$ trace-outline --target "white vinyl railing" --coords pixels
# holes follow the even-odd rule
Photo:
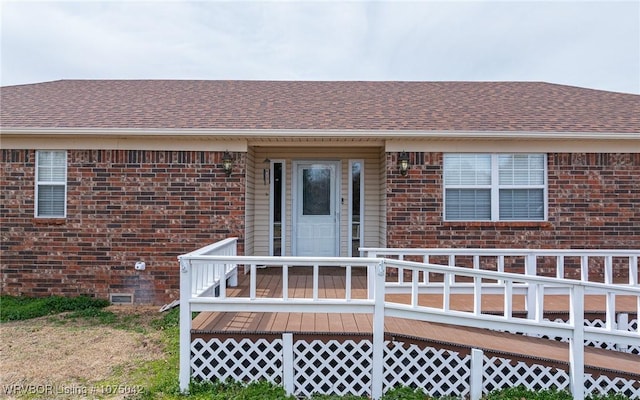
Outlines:
[[[366,313],[372,315],[373,333],[371,396],[376,400],[382,395],[384,343],[384,317],[388,316],[466,326],[545,335],[568,339],[570,349],[569,372],[572,393],[575,399],[584,398],[584,340],[589,340],[634,345],[640,341],[640,331],[619,330],[615,322],[616,300],[619,296],[635,298],[636,313],[640,312],[640,287],[637,283],[637,262],[639,251],[626,253],[621,256],[629,258],[630,285],[619,285],[581,280],[537,276],[532,266],[540,255],[521,250],[516,251],[488,250],[479,254],[465,253],[474,260],[474,268],[445,265],[378,257],[390,255],[382,253],[381,249],[370,249],[369,253],[377,257],[339,258],[235,256],[226,253],[229,247],[235,247],[235,239],[228,240],[179,257],[181,270],[180,335],[180,386],[183,391],[188,389],[190,377],[191,312],[278,312],[323,313]],[[319,280],[321,270],[327,267],[342,267],[345,275],[345,298],[330,298],[321,295]],[[507,273],[500,270],[485,270],[480,268],[480,257],[512,257],[521,255],[526,261],[528,274]],[[584,325],[584,304],[586,295],[598,295],[605,299],[606,320],[603,327],[588,327]],[[569,321],[544,321],[545,294],[565,294],[569,299]],[[236,271],[241,266],[250,272],[250,288],[248,296],[229,296],[225,279],[220,279],[222,271]],[[308,295],[289,296],[289,270],[305,266],[312,268],[312,289]],[[275,296],[259,289],[256,271],[264,265],[281,269],[282,292]],[[352,294],[352,273],[355,268],[367,268],[367,295],[355,298]],[[491,294],[501,294],[504,299],[502,316],[482,311],[482,297]],[[473,294],[473,307],[469,312],[451,308],[451,298],[462,290]],[[596,256],[605,257],[605,265],[612,264],[612,257],[620,257],[620,253],[610,254],[572,250],[572,253],[554,255],[586,258]],[[433,286],[443,296],[440,306],[420,305],[420,293],[433,293]],[[513,314],[512,302],[516,295],[526,295],[527,316]],[[384,298],[387,293],[404,293],[409,295],[409,302],[393,302]],[[461,253],[458,248],[454,254],[443,249],[440,255],[454,257]],[[396,282],[387,282],[387,276],[398,275]],[[210,282],[217,290],[206,287]],[[284,382],[286,389],[290,383]]]
[[[237,267],[232,264],[213,262],[209,259],[199,263],[192,263],[189,268],[189,274],[191,278],[190,289],[191,287],[190,297],[211,296],[220,285],[226,286],[228,279],[230,286],[236,286],[238,277]],[[178,257],[179,260],[185,259],[194,259],[201,256],[233,256],[237,255],[237,238],[228,238],[183,255]],[[221,279],[224,275],[225,279]],[[227,291],[222,290],[223,293]]]
[[[613,283],[616,275],[626,275],[630,285],[639,285],[638,264],[640,250],[546,249],[493,249],[471,248],[415,248],[409,249],[387,248],[359,248],[360,252],[368,257],[378,257],[393,258],[401,260],[408,258],[426,263],[431,263],[433,258],[447,258],[447,265],[454,266],[463,266],[463,263],[470,264],[472,268],[505,272],[505,269],[527,275],[535,275],[554,276],[559,279],[578,279],[584,282],[594,281],[588,272],[596,269],[603,272],[599,283]],[[403,283],[404,275],[399,271],[397,283]],[[578,273],[569,274],[568,268],[579,269]],[[429,276],[425,274],[424,283],[429,283]]]

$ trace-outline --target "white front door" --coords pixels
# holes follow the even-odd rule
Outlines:
[[[339,163],[334,161],[308,162],[294,162],[294,181],[296,186],[294,190],[294,236],[295,242],[293,247],[295,256],[339,256],[339,204],[338,200],[339,176]]]

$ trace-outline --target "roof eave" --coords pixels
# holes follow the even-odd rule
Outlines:
[[[207,138],[245,139],[266,138],[329,138],[352,139],[365,138],[410,140],[411,139],[522,139],[568,140],[640,140],[640,132],[577,132],[551,131],[547,132],[539,131],[460,131],[426,130],[335,130],[309,129],[167,129],[105,128],[52,128],[0,127],[0,135],[7,137],[44,137],[55,138],[70,137],[79,138],[84,136],[91,137],[123,137],[156,138],[160,137]]]

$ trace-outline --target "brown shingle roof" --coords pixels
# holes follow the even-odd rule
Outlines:
[[[526,82],[395,82],[311,81],[197,81],[175,80],[63,80],[35,84],[1,87],[0,92],[0,123],[3,128],[134,128],[272,129],[466,131],[613,132],[640,132],[640,96],[544,83]]]

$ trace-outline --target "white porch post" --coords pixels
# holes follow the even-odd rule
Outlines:
[[[536,317],[535,313],[536,307],[536,289],[537,289],[535,285],[529,284],[527,291],[526,305],[527,309],[527,318],[532,320]],[[535,254],[529,253],[531,254],[527,254],[525,261],[525,274],[528,276],[537,276],[537,260]]]
[[[180,391],[184,393],[188,391],[191,375],[190,365],[191,333],[191,323],[192,323],[190,306],[191,292],[191,271],[188,261],[179,257],[180,267],[180,301],[179,338],[179,385]]]
[[[293,337],[293,333],[283,333],[282,337],[283,343],[282,341],[283,362],[282,364],[283,372],[282,376],[284,389],[287,395],[294,395],[295,390],[294,371],[294,360]]]
[[[385,289],[386,269],[384,260],[381,260],[379,264],[376,266],[374,295],[375,297],[375,305],[373,319],[373,342],[372,367],[371,390],[371,397],[375,400],[380,399],[383,393],[384,363],[384,324],[385,302]]]
[[[629,331],[629,314],[627,313],[621,313],[617,315],[616,322],[616,329],[618,330],[625,331]],[[620,344],[618,342],[615,346],[617,350],[622,352],[626,352],[628,348],[628,345],[624,344]]]
[[[580,285],[576,285],[571,289],[570,306],[570,322],[573,327],[573,334],[569,342],[570,349],[569,360],[571,392],[574,399],[582,400],[584,397],[584,287]]]
[[[371,300],[374,299],[375,281],[375,268],[377,268],[370,264],[367,267],[367,299]],[[366,256],[370,258],[377,258],[377,253],[369,251]]]
[[[476,349],[475,348],[471,350],[471,362],[470,385],[470,400],[480,400],[482,396],[483,384],[483,366],[484,354],[482,350]]]

